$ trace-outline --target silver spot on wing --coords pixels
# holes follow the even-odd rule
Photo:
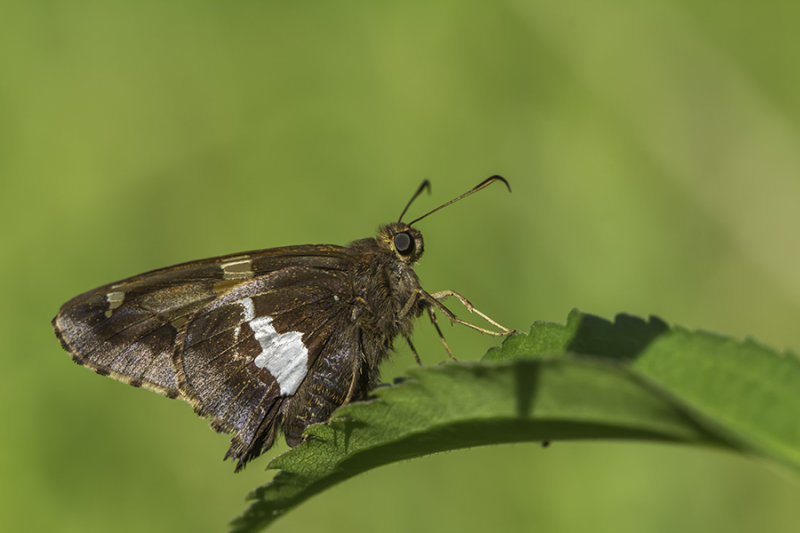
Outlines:
[[[297,331],[278,333],[272,324],[272,317],[266,316],[256,317],[252,298],[246,298],[240,301],[244,311],[244,317],[254,333],[255,338],[261,346],[261,353],[254,359],[254,363],[258,368],[265,369],[277,380],[281,395],[286,396],[293,395],[307,374],[308,351],[302,340],[302,333]]]
[[[246,298],[240,301],[245,313],[245,321],[250,322],[255,318],[255,313],[254,304],[252,298]]]

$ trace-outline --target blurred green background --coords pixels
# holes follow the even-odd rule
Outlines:
[[[622,311],[744,338],[750,335],[777,349],[800,348],[800,76],[797,2],[729,3],[699,0],[519,2],[492,2],[108,2],[5,2],[0,9],[0,390],[0,531],[219,531],[242,509],[246,492],[269,478],[263,457],[238,476],[221,460],[228,444],[183,404],[103,378],[70,362],[48,325],[62,302],[98,285],[171,263],[249,249],[301,243],[343,243],[372,234],[379,223],[394,220],[423,177],[432,179],[433,195],[421,197],[410,212],[417,215],[498,172],[510,179],[513,195],[495,186],[420,223],[428,250],[417,270],[429,292],[452,287],[504,324],[525,331],[534,319],[563,322],[572,307],[608,317]],[[381,468],[331,489],[279,520],[273,531],[423,531],[796,532],[800,519],[800,484],[788,474],[748,459],[711,451],[649,444],[557,442],[545,450],[533,443],[453,452]],[[460,359],[478,359],[496,340],[459,327],[444,330]],[[425,363],[435,364],[446,357],[430,324],[420,320],[414,339]],[[387,381],[415,363],[400,342],[396,356],[383,370]]]

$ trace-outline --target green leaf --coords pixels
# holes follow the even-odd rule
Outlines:
[[[690,332],[681,328],[670,329],[659,319],[651,318],[649,322],[626,315],[618,315],[614,323],[574,310],[570,315],[566,326],[541,322],[534,324],[529,335],[519,335],[509,338],[501,347],[490,350],[483,361],[496,361],[543,355],[567,356],[579,354],[625,361],[634,374],[673,398],[673,403],[691,413],[692,417],[731,446],[779,461],[800,470],[800,360],[792,353],[779,354],[750,340],[743,342],[705,332]]]
[[[338,409],[331,423],[309,427],[310,440],[271,461],[268,467],[281,470],[271,482],[250,494],[251,507],[232,523],[235,532],[258,531],[299,503],[335,484],[374,467],[435,452],[495,443],[587,439],[642,439],[714,446],[753,453],[800,469],[800,360],[790,354],[779,355],[751,342],[740,343],[720,336],[671,328],[655,317],[647,321],[620,314],[614,323],[573,310],[566,325],[538,322],[527,333],[509,336],[501,347],[490,350],[482,362],[450,364],[413,370],[402,384],[376,389],[374,400],[351,404]]]

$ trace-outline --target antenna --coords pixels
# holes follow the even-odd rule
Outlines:
[[[498,175],[493,175],[480,183],[468,191],[453,199],[437,207],[412,221],[408,225],[410,226],[439,210],[487,187],[496,181],[500,181],[505,184],[510,193],[511,191],[510,186],[506,179]],[[417,192],[412,199],[416,198],[426,184],[428,184],[426,180]]]
[[[427,188],[428,192],[431,193],[431,188],[429,180],[425,179],[421,184],[417,190],[413,195],[403,210],[398,220],[398,223],[401,222],[403,217],[412,203],[423,191],[423,190]]]

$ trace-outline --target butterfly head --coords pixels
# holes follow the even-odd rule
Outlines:
[[[397,222],[385,225],[380,230],[377,237],[380,246],[394,254],[398,259],[404,263],[411,264],[417,262],[422,255],[424,250],[424,244],[421,232],[407,224],[402,222]]]
[[[433,213],[474,193],[486,187],[496,181],[502,181],[510,191],[509,183],[502,177],[498,175],[493,175],[463,194],[431,210],[408,223],[402,222],[403,217],[414,200],[426,189],[430,190],[430,184],[428,180],[424,180],[403,210],[397,222],[385,225],[380,229],[377,239],[380,246],[385,250],[393,254],[402,262],[406,264],[413,264],[419,260],[424,250],[423,239],[421,233],[411,226]]]

